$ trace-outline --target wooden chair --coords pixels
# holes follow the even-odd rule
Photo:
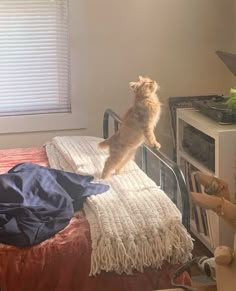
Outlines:
[[[194,202],[200,206],[206,209],[210,209],[225,220],[232,228],[236,232],[236,205],[230,201],[230,195],[228,185],[222,180],[200,172],[196,174],[200,184],[204,186],[205,190],[208,194],[192,192],[191,196]],[[234,250],[232,250],[226,246],[220,246],[215,249],[214,254],[216,266],[216,273],[217,291],[232,291],[236,290],[236,233],[234,239]]]

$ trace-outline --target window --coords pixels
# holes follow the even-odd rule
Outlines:
[[[51,113],[64,113],[71,112],[70,97],[70,73],[68,26],[68,13],[67,0],[0,0],[0,116],[17,116]]]

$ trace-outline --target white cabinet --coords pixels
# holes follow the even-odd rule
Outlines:
[[[177,162],[184,172],[187,183],[191,182],[187,172],[191,169],[209,173],[225,180],[229,185],[232,201],[236,202],[236,191],[234,174],[235,172],[236,150],[236,124],[232,125],[221,125],[215,121],[205,116],[192,108],[186,108],[182,109],[177,109],[177,118],[176,122],[177,126],[176,144],[177,152]],[[222,244],[233,246],[233,231],[224,221],[211,211],[205,211],[202,209],[198,210],[197,214],[191,216],[191,231],[212,251],[217,245]],[[211,140],[214,160],[214,165],[210,168],[206,166],[206,159],[205,161],[195,157],[186,150],[183,145],[183,139],[186,128],[192,127],[198,131],[200,135],[202,134]],[[204,216],[200,219],[206,219],[208,231],[203,231],[199,230],[199,225],[196,226],[196,218],[200,213]],[[190,168],[186,171],[186,167]]]

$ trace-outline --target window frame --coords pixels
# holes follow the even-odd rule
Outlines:
[[[70,72],[70,86],[71,112],[65,113],[31,114],[33,115],[1,116],[0,119],[0,134],[19,133],[35,132],[44,131],[63,130],[78,129],[82,129],[86,128],[86,117],[84,111],[82,107],[84,102],[79,96],[78,80],[79,76],[79,62],[78,51],[72,48],[73,43],[77,37],[78,39],[77,30],[72,28],[76,20],[76,15],[74,11],[73,4],[73,0],[67,0],[69,8],[68,12],[69,18],[69,32]]]

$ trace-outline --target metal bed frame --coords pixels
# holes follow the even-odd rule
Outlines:
[[[142,158],[141,162],[141,167],[144,172],[147,173],[147,153],[150,152],[155,158],[159,160],[161,165],[160,170],[159,178],[160,184],[160,188],[164,190],[165,188],[165,182],[163,178],[163,173],[167,167],[172,173],[173,173],[177,183],[181,197],[182,207],[182,222],[188,231],[190,231],[190,213],[189,194],[183,173],[180,169],[177,164],[170,159],[163,153],[159,150],[150,147],[145,144],[141,148],[141,152]],[[103,120],[103,135],[104,139],[109,138],[109,119],[112,118],[114,126],[114,131],[117,131],[119,128],[119,124],[121,123],[121,119],[114,111],[110,109],[106,109],[104,113]],[[177,191],[174,191],[174,199],[171,200],[178,206],[177,203],[178,199],[177,198]]]

